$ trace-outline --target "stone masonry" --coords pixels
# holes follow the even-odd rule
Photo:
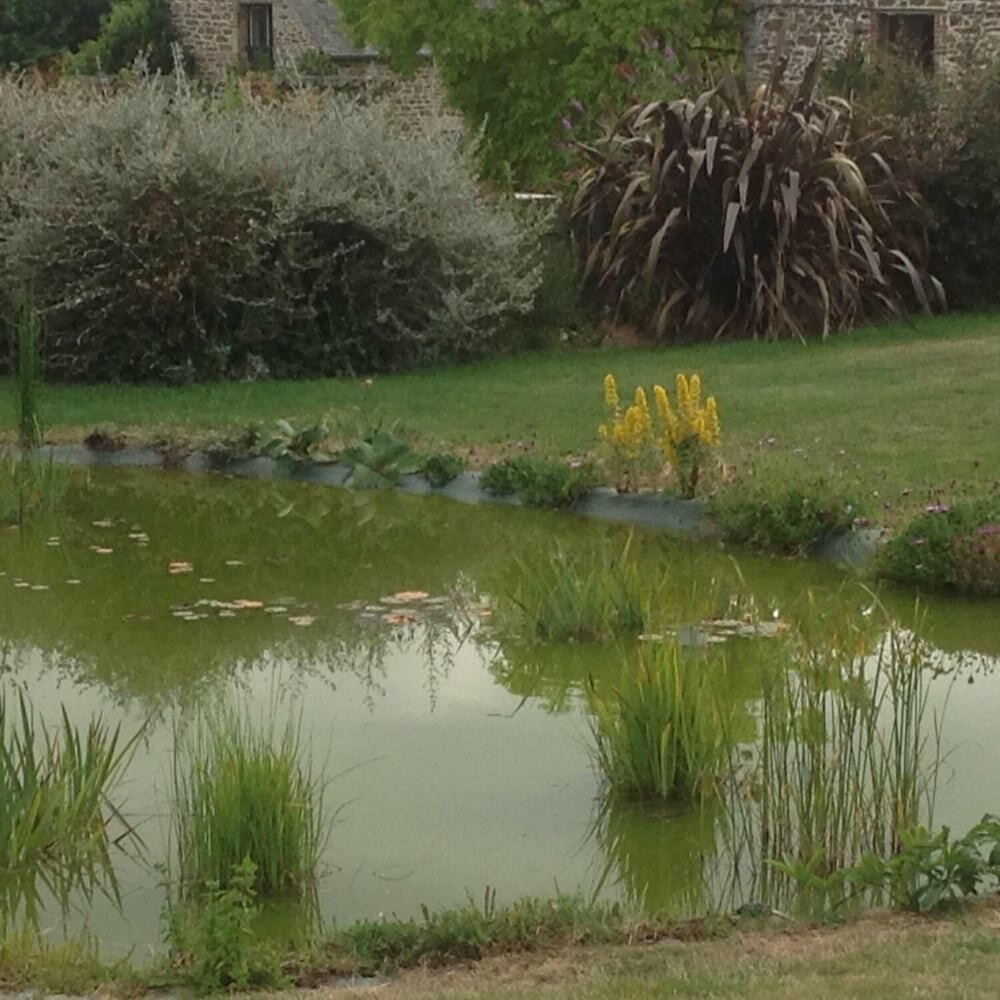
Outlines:
[[[930,69],[947,77],[966,67],[986,65],[1000,56],[1000,0],[744,0],[744,55],[749,79],[759,83],[767,79],[777,59],[788,58],[786,80],[797,81],[821,44],[828,62],[844,57],[859,44],[865,48],[884,46],[891,26],[921,21],[921,29],[933,32],[927,55]]]
[[[438,118],[448,127],[459,127],[459,116],[447,107],[439,77],[430,63],[411,78],[403,78],[393,73],[375,50],[354,46],[342,28],[339,14],[330,0],[270,0],[274,66],[279,70],[289,70],[304,53],[324,53],[333,68],[323,85],[338,89],[376,93],[389,101],[403,123]],[[245,35],[247,0],[169,0],[173,24],[184,48],[192,56],[197,74],[206,79],[220,79],[243,59],[242,40]]]

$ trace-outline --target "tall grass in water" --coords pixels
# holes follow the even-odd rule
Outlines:
[[[663,624],[664,616],[672,626],[691,610],[679,607],[685,592],[664,569],[642,564],[633,551],[636,536],[630,533],[622,549],[616,552],[606,543],[588,552],[568,552],[562,549],[515,561],[513,581],[502,590],[497,619],[499,628],[525,638],[546,641],[607,641],[617,637],[634,636]],[[706,613],[711,605],[707,603],[702,610]]]
[[[594,759],[611,795],[623,798],[689,802],[715,793],[728,770],[734,732],[735,706],[726,699],[719,674],[725,670],[724,662],[681,658],[677,644],[658,644],[638,653],[636,661],[627,665],[619,683],[605,696],[591,684],[589,700]]]
[[[42,382],[38,316],[29,299],[18,306],[13,319],[15,352],[16,356],[14,365],[19,457],[0,455],[0,525],[22,523],[33,512],[53,509],[65,491],[68,476],[65,470],[56,468],[51,460],[46,463],[38,460],[34,453],[42,444],[42,430],[39,408],[39,396]]]
[[[29,299],[19,304],[14,317],[14,340],[16,347],[15,379],[18,410],[18,444],[23,452],[33,451],[40,446],[42,437],[38,400],[42,377],[41,372],[40,337],[38,315]]]
[[[794,637],[766,672],[758,710],[760,731],[754,763],[745,771],[743,784],[732,797],[730,817],[734,844],[754,876],[757,894],[771,902],[779,898],[802,909],[824,909],[837,900],[808,899],[809,877],[793,882],[768,864],[769,859],[780,860],[798,871],[816,874],[815,886],[822,896],[822,877],[857,862],[865,852],[887,857],[900,849],[902,832],[931,822],[939,756],[939,723],[929,725],[927,651],[914,632],[901,629],[878,610],[885,632],[872,641],[870,621],[832,637]]]
[[[207,888],[228,889],[234,873],[249,859],[254,869],[254,893],[261,898],[310,898],[315,886],[319,857],[327,835],[323,817],[323,782],[314,777],[303,750],[300,725],[290,720],[280,732],[272,721],[254,720],[246,709],[225,706],[201,712],[187,727],[178,731],[173,770],[173,825],[181,895],[196,900]]]
[[[9,706],[7,695],[0,691],[0,925],[15,917],[21,907],[29,920],[38,916],[39,882],[63,903],[75,888],[88,892],[97,888],[117,898],[111,852],[112,846],[139,843],[137,832],[126,822],[111,795],[130,760],[142,730],[125,741],[118,726],[112,729],[98,717],[83,731],[74,726],[63,709],[59,726],[51,729],[38,722],[22,694],[15,707]],[[112,836],[113,824],[121,829]]]

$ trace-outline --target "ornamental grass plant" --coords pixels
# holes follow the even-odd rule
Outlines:
[[[850,101],[821,96],[816,87],[821,61],[818,54],[797,88],[782,88],[779,74],[753,94],[731,77],[697,97],[632,105],[616,118],[597,142],[574,144],[580,163],[570,215],[588,291],[599,303],[662,342],[748,337],[772,340],[836,333],[881,317],[917,309],[928,312],[944,304],[941,286],[927,271],[926,222],[918,199],[896,167],[905,165],[888,131],[864,131],[854,126]]]
[[[181,898],[198,900],[209,887],[216,892],[228,889],[234,872],[242,871],[248,861],[254,873],[253,892],[262,900],[278,898],[309,900],[315,886],[320,855],[328,834],[324,817],[323,780],[314,774],[305,753],[300,724],[292,718],[281,728],[272,720],[254,719],[244,707],[225,705],[203,710],[191,722],[177,730],[172,782],[172,821],[177,873]]]

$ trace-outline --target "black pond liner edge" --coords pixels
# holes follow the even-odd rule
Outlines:
[[[197,473],[212,473],[237,478],[304,482],[344,488],[351,469],[343,464],[292,464],[261,457],[224,462],[213,461],[205,452],[195,452],[176,462],[165,461],[161,453],[151,448],[129,447],[114,451],[97,451],[82,445],[44,446],[36,455],[43,461],[51,460],[60,464],[101,468],[146,468]],[[610,487],[599,487],[570,508],[568,512],[591,519],[656,528],[671,534],[702,541],[721,541],[722,531],[702,502],[657,494],[620,494]],[[444,486],[435,488],[421,475],[403,475],[394,488],[412,495],[431,495],[471,504],[487,503],[511,506],[524,506],[518,497],[499,497],[489,494],[480,486],[478,474],[466,471]],[[875,553],[881,534],[877,529],[859,528],[836,535],[810,551],[810,557],[856,568],[864,567]]]

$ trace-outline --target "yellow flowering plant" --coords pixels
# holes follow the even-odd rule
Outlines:
[[[604,380],[604,399],[609,419],[598,427],[599,436],[606,446],[606,462],[610,466],[616,489],[620,492],[632,492],[662,469],[663,460],[657,442],[645,390],[639,386],[635,391],[633,402],[626,408],[622,408],[615,378],[609,373]]]
[[[721,435],[717,403],[713,395],[703,401],[700,375],[677,374],[675,382],[675,406],[661,385],[653,386],[656,420],[655,424],[649,409],[645,391],[641,386],[635,390],[634,403],[622,410],[616,379],[609,373],[604,380],[604,399],[609,419],[599,427],[599,434],[607,447],[618,491],[635,490],[638,485],[667,466],[677,478],[682,496],[690,498],[695,495],[704,465],[711,449],[718,445]]]

